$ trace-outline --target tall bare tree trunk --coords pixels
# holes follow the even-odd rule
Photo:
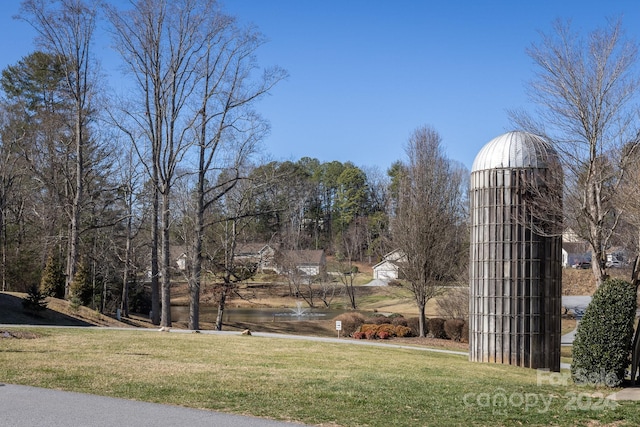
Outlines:
[[[200,304],[201,282],[203,240],[204,230],[204,193],[205,171],[204,160],[205,156],[204,149],[201,145],[199,160],[199,169],[197,186],[196,191],[195,233],[192,251],[192,269],[189,280],[189,293],[190,297],[189,306],[189,329],[194,330],[199,330],[199,314]]]
[[[152,188],[153,193],[151,227],[151,303],[151,319],[153,325],[160,325],[160,303],[159,280],[159,263],[158,259],[159,239],[159,196],[157,188],[155,184]]]
[[[218,305],[218,309],[215,328],[218,332],[222,330],[223,322],[222,324],[225,307],[227,292],[227,285],[226,283],[222,285],[222,289]]]
[[[83,198],[84,159],[83,124],[83,118],[82,105],[78,105],[76,114],[75,133],[76,144],[75,153],[76,157],[75,164],[76,168],[75,173],[75,192],[73,200],[69,241],[69,249],[67,271],[67,279],[65,285],[65,298],[70,298],[70,285],[74,278],[76,273],[78,260],[78,251],[81,205]]]
[[[171,314],[171,294],[170,243],[170,198],[168,186],[166,187],[163,192],[162,215],[162,255],[161,270],[162,274],[161,299],[161,319],[160,326],[169,327],[172,325]]]
[[[129,296],[129,286],[132,252],[132,216],[133,212],[131,207],[132,203],[132,187],[126,197],[127,197],[128,214],[126,224],[125,261],[124,259],[123,280],[123,284],[120,309],[122,317],[129,317],[129,306],[128,302]]]

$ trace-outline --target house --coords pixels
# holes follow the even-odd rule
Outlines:
[[[257,266],[257,270],[261,272],[271,269],[276,270],[275,259],[276,250],[271,244],[253,242],[249,243],[238,244],[236,247],[234,257],[237,264],[253,264]]]
[[[373,278],[383,280],[391,280],[399,278],[399,270],[402,263],[406,258],[404,253],[401,250],[397,249],[384,255],[383,260],[377,264],[373,266]]]
[[[182,271],[186,271],[187,269],[187,257],[186,253],[183,252],[177,257],[176,262],[178,270]]]
[[[286,251],[280,251],[277,256],[278,272],[296,271],[301,273],[306,276],[322,276],[326,274],[326,256],[324,250],[288,250]]]
[[[579,263],[584,262],[590,262],[592,257],[590,248],[587,242],[563,242],[562,247],[562,266],[565,268],[571,267]]]
[[[170,246],[170,258],[173,263],[171,267],[174,269],[174,272],[179,272],[183,273],[187,272],[189,259],[187,252],[187,247],[183,245],[178,245],[174,246]]]

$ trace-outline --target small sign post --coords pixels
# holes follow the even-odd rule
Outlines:
[[[338,338],[340,338],[340,332],[342,328],[342,322],[340,321],[336,321],[336,329],[338,332]]]

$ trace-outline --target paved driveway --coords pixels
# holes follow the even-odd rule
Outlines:
[[[150,427],[166,426],[211,427],[289,427],[302,426],[303,424],[289,423],[195,409],[84,394],[8,384],[0,384],[0,426],[7,427],[74,427],[78,426],[107,427],[119,426]]]

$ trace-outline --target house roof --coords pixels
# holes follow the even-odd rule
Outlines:
[[[242,243],[236,245],[235,251],[236,255],[257,255],[264,250],[265,247],[269,246],[268,243],[252,242]]]
[[[324,257],[324,250],[290,250],[286,251],[282,251],[282,256],[286,259],[296,263],[298,265],[319,265],[323,263]]]
[[[399,268],[398,263],[390,260],[386,260],[386,259],[376,264],[372,267],[374,270],[379,268],[386,264],[393,267],[396,270],[400,269]]]
[[[170,245],[170,257],[173,261],[180,259],[178,258],[186,257],[188,251],[187,250],[187,246],[182,245],[178,246],[176,246],[172,245],[171,247]]]

